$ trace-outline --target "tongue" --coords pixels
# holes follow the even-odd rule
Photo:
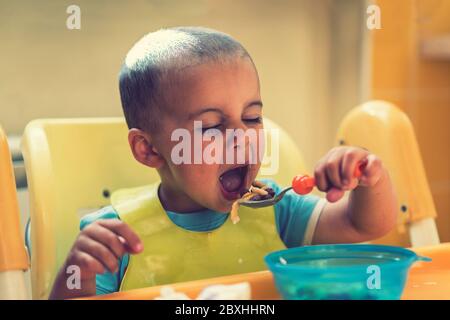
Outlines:
[[[220,181],[224,189],[228,192],[237,192],[240,187],[242,183],[242,178],[240,169],[235,169],[229,171],[225,173],[220,177]]]

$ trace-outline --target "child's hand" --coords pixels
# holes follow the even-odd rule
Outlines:
[[[114,272],[118,272],[118,259],[126,253],[138,253],[142,251],[143,246],[139,238],[126,223],[116,219],[98,220],[89,225],[80,232],[75,243],[72,248],[65,263],[65,266],[76,265],[81,269],[81,280],[86,280],[94,278],[96,274],[102,274],[106,271]]]
[[[327,193],[327,200],[330,202],[335,202],[341,199],[346,191],[354,189],[359,186],[368,187],[374,186],[379,180],[384,170],[380,159],[376,156],[361,148],[353,147],[347,147],[343,146],[331,149],[326,156],[321,159],[316,166],[314,174],[318,189]],[[367,163],[362,171],[362,175],[359,179],[354,176],[355,169],[362,161]]]

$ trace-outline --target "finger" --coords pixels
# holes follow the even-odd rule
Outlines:
[[[111,250],[110,250],[105,246],[99,242],[92,239],[83,234],[79,238],[77,242],[78,249],[83,252],[87,253],[95,258],[102,263],[104,267],[113,273],[118,271],[118,261],[116,257]]]
[[[119,241],[122,243],[125,248],[127,252],[134,253],[134,250],[129,246],[124,238],[120,236],[118,236]]]
[[[128,249],[123,242],[119,240],[119,236],[115,233],[99,224],[98,224],[90,228],[89,226],[85,228],[84,233],[92,239],[101,243],[105,246],[109,248],[115,255],[117,259],[121,258],[128,251]]]
[[[70,260],[75,260],[74,265],[76,265],[80,268],[81,272],[81,277],[84,278],[86,274],[92,273],[97,274],[103,274],[106,270],[103,264],[94,257],[87,253],[82,251],[76,250],[73,254],[74,258]]]
[[[336,187],[337,188],[342,189],[341,174],[340,169],[344,151],[343,150],[339,150],[330,156],[326,164],[326,173],[327,177],[330,182],[332,187]]]
[[[143,245],[140,239],[136,233],[125,223],[119,220],[115,219],[110,219],[106,220],[99,220],[98,223],[102,226],[110,230],[123,238],[126,242],[130,249],[132,249],[132,253],[140,253],[143,249]]]
[[[368,152],[362,149],[358,148],[351,148],[345,152],[341,164],[341,169],[342,183],[345,189],[351,189],[355,188],[358,184],[358,179],[355,175],[355,170],[360,161],[364,160],[368,156]]]
[[[383,166],[381,160],[376,156],[372,154],[367,157],[367,164],[364,170],[363,174],[360,179],[360,185],[365,186],[372,186],[376,184],[379,180],[381,177],[383,171],[382,170]]]
[[[326,198],[329,202],[333,203],[338,201],[339,200],[344,196],[345,192],[345,191],[342,190],[337,188],[332,187],[327,193]]]
[[[324,162],[320,162],[316,167],[314,171],[314,177],[316,184],[317,188],[321,191],[324,192],[328,190],[328,181],[326,177],[326,173],[325,164]]]

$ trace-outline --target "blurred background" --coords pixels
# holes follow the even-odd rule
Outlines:
[[[10,1],[0,0],[1,77],[0,92],[0,124],[8,135],[13,154],[23,223],[29,213],[25,178],[19,143],[25,125],[32,119],[43,118],[122,116],[117,81],[118,70],[129,48],[145,33],[164,27],[180,25],[198,25],[214,28],[230,34],[240,41],[251,54],[259,70],[265,114],[288,131],[301,149],[309,168],[329,149],[336,144],[335,137],[340,121],[350,109],[369,99],[384,99],[397,105],[410,117],[416,133],[438,215],[437,222],[441,242],[450,241],[450,53],[450,1],[446,0],[280,0],[136,0],[132,1],[92,0],[67,1],[63,0],[28,0]],[[68,30],[66,8],[73,3],[81,7],[81,30]],[[377,4],[381,10],[381,30],[367,29],[367,6]]]

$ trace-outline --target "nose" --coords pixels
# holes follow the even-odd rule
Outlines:
[[[243,122],[241,121],[235,121],[232,123],[230,123],[226,130],[226,134],[225,136],[227,148],[235,149],[239,148],[246,147],[249,143],[248,139],[244,139],[244,141],[242,141],[242,137],[245,136],[247,128]]]
[[[246,164],[250,163],[254,164],[257,160],[257,154],[258,134],[257,130],[250,128],[250,129],[241,122],[232,128],[227,129],[225,137],[226,141],[226,154],[233,154],[233,163],[228,164]]]

